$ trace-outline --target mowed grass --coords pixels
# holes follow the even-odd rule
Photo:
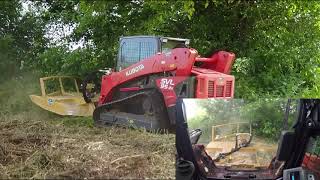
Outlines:
[[[55,178],[136,178],[173,179],[175,170],[174,164],[175,160],[175,139],[174,135],[149,133],[142,130],[137,130],[112,127],[100,128],[94,127],[91,117],[86,118],[80,117],[63,117],[55,115],[39,108],[30,101],[28,97],[29,94],[40,93],[37,82],[39,80],[32,77],[24,77],[0,84],[0,178],[4,179],[11,178]]]

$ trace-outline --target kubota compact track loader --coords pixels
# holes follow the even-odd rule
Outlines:
[[[189,43],[189,39],[149,36],[132,36],[120,38],[120,47],[118,53],[116,71],[109,72],[102,76],[101,89],[99,100],[96,109],[94,110],[93,117],[96,125],[104,126],[108,124],[113,124],[123,126],[142,127],[148,130],[153,130],[164,129],[175,130],[175,105],[178,97],[203,98],[233,98],[234,90],[234,77],[230,73],[232,65],[236,56],[232,53],[224,51],[219,51],[213,54],[209,58],[200,57],[196,50],[188,47]],[[83,88],[84,97],[89,103],[92,96],[86,88],[87,81]]]

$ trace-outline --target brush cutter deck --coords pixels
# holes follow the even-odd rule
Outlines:
[[[228,165],[235,168],[237,167],[258,168],[267,167],[269,164],[276,151],[276,146],[274,145],[267,144],[260,140],[256,138],[252,141],[252,125],[248,122],[238,122],[234,123],[230,123],[212,126],[212,139],[210,143],[206,146],[206,151],[213,159],[217,165]]]
[[[42,108],[49,111],[60,115],[81,116],[92,116],[95,107],[94,103],[86,103],[83,98],[81,92],[80,94],[78,85],[77,78],[70,76],[52,76],[40,78],[41,95],[30,95],[31,101]],[[47,92],[52,91],[49,93]]]

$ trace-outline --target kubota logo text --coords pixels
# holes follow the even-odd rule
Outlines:
[[[143,69],[144,69],[144,68],[143,64],[141,64],[138,66],[133,68],[126,72],[126,76],[128,76],[137,72]]]

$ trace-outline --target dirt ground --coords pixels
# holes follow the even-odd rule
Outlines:
[[[91,118],[63,118],[60,120],[56,117],[52,120],[43,120],[37,116],[38,113],[31,114],[27,112],[14,115],[0,114],[0,179],[15,178],[34,178],[38,179],[47,178],[114,178],[173,179],[175,171],[175,143],[174,136],[166,134],[153,134],[139,130],[126,129],[113,127],[103,128],[97,128],[90,125]]]

